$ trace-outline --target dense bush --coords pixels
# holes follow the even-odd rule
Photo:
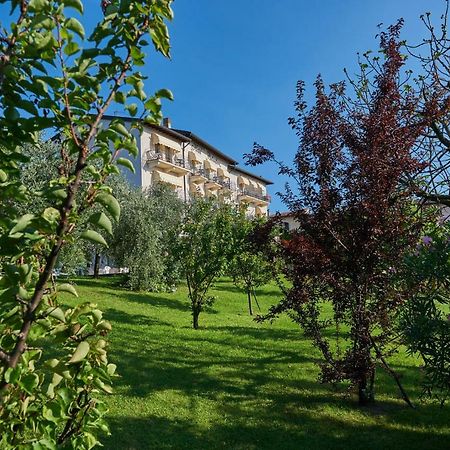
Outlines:
[[[110,244],[110,253],[118,266],[128,268],[129,272],[126,276],[128,286],[133,290],[162,290],[172,288],[179,279],[180,261],[172,257],[171,249],[178,237],[183,212],[184,204],[167,185],[160,184],[144,192],[139,189],[129,188],[121,193],[122,202],[122,213],[119,221],[113,231],[113,237]]]
[[[399,332],[404,336],[407,347],[411,353],[420,355],[424,365],[424,394],[443,403],[447,400],[450,394],[450,276],[450,223],[440,220],[430,220],[422,237],[413,253],[408,256],[406,260],[408,268],[407,276],[412,287],[419,285],[420,289],[411,289],[411,295],[401,312],[399,327]]]

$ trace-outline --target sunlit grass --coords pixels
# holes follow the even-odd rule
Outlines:
[[[446,449],[450,447],[450,408],[420,402],[420,371],[415,361],[399,353],[390,361],[401,374],[403,383],[418,408],[413,411],[403,403],[393,381],[380,369],[377,380],[377,405],[371,408],[359,408],[353,394],[317,383],[318,369],[315,362],[319,355],[295,325],[286,316],[273,323],[258,324],[248,315],[245,295],[224,279],[218,283],[215,292],[218,300],[210,311],[200,314],[200,330],[192,330],[186,290],[182,285],[176,293],[132,293],[117,287],[115,279],[76,280],[82,300],[98,303],[114,326],[110,338],[110,359],[117,364],[121,377],[115,380],[115,393],[107,398],[112,435],[104,440],[106,449],[336,449]],[[259,300],[264,311],[276,301],[278,293],[274,286],[269,286],[260,291]]]

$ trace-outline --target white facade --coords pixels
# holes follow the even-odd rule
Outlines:
[[[187,202],[196,196],[207,197],[215,197],[223,201],[246,205],[248,216],[267,216],[270,198],[267,192],[267,185],[272,184],[269,180],[256,176],[245,170],[237,167],[237,162],[192,133],[161,126],[145,125],[143,132],[137,136],[139,151],[139,156],[133,161],[136,171],[135,175],[131,176],[129,180],[145,189],[159,182],[167,183],[178,195],[182,199]]]

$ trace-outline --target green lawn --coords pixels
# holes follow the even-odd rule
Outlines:
[[[118,280],[106,279],[98,281],[80,279],[76,281],[81,299],[98,303],[114,326],[110,338],[110,360],[116,363],[121,377],[116,379],[115,393],[107,398],[110,410],[109,419],[112,435],[103,440],[106,449],[390,449],[450,449],[450,407],[440,408],[435,404],[419,402],[420,387],[419,382],[420,373],[414,361],[399,355],[390,361],[402,375],[404,384],[417,406],[416,410],[409,409],[400,399],[393,381],[380,370],[377,381],[377,405],[369,409],[359,408],[352,394],[317,383],[318,370],[314,362],[318,355],[296,326],[285,317],[272,324],[257,324],[248,316],[245,296],[226,280],[219,282],[215,291],[218,299],[212,310],[201,314],[199,331],[192,330],[186,290],[183,286],[175,293],[152,294],[128,292],[113,285]],[[277,299],[277,289],[268,286],[258,296],[264,310]]]

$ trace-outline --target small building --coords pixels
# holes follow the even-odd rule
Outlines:
[[[291,212],[279,212],[271,215],[271,218],[279,218],[280,222],[280,224],[285,231],[288,232],[299,228],[299,224],[295,218],[294,214]]]

